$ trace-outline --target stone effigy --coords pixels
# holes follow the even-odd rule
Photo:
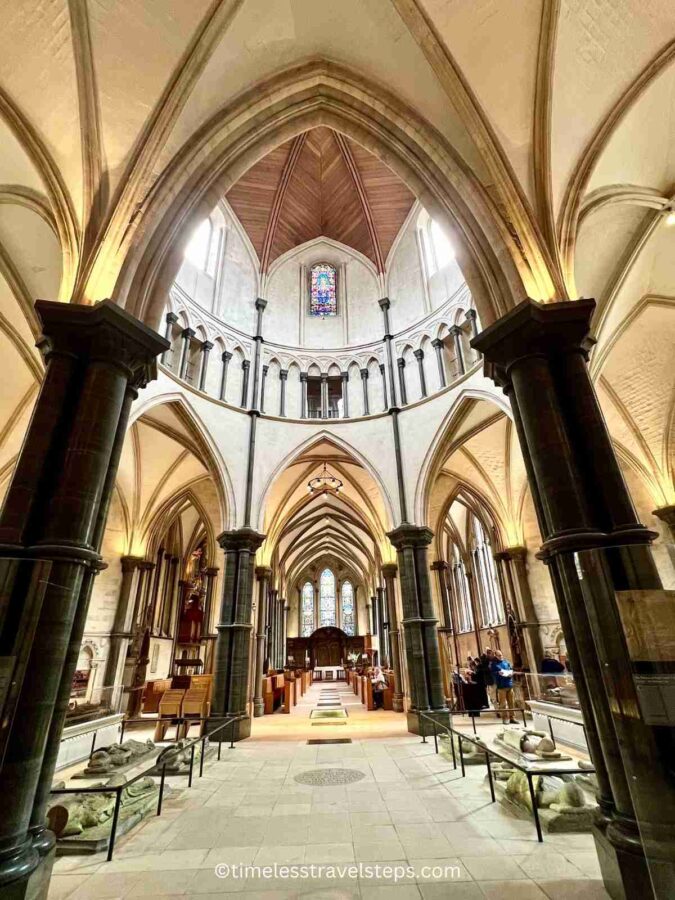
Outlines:
[[[116,800],[116,791],[101,793],[81,793],[56,795],[47,812],[47,825],[57,836],[57,853],[94,853],[106,847],[109,839]],[[121,793],[120,809],[117,827],[117,836],[127,833],[150,812],[156,810],[158,799],[159,787],[151,777],[146,776],[128,785]],[[106,781],[98,783],[95,787],[118,787],[126,783],[122,775],[116,775]],[[63,782],[54,785],[57,789],[65,786]]]
[[[573,833],[590,831],[596,808],[594,793],[588,791],[577,775],[560,775],[532,774],[532,781],[540,823],[543,829],[551,833]],[[492,768],[495,790],[501,801],[517,811],[523,813],[529,818],[532,814],[532,800],[526,773],[503,762],[494,764]]]
[[[187,739],[182,739],[163,749],[157,758],[156,765],[152,771],[152,775],[159,775],[164,767],[166,775],[187,775],[189,771],[192,751]],[[201,758],[202,746],[201,741],[195,745],[194,760],[194,765],[198,766]],[[215,753],[215,749],[207,739],[205,749],[205,760]]]
[[[122,744],[113,744],[96,750],[92,753],[87,766],[83,771],[73,777],[80,778],[88,778],[121,773],[131,768],[157,751],[154,743],[150,740],[143,742],[129,739]]]
[[[449,761],[453,761],[451,739],[454,744],[455,756],[455,760],[458,766],[460,765],[459,744],[459,739],[456,734],[443,733],[438,736],[439,746],[439,752],[443,757]],[[485,752],[478,747],[473,742],[462,739],[462,754],[465,765],[476,765],[481,764],[485,765]]]
[[[525,727],[511,726],[501,729],[495,738],[495,743],[518,753],[527,761],[560,761],[571,760],[572,758],[558,750],[552,739],[544,732]]]

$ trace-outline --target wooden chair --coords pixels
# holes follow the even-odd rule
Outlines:
[[[156,742],[165,740],[165,736],[167,731],[182,714],[182,707],[185,690],[170,689],[164,691],[160,700],[158,710],[159,718],[157,721],[155,729],[154,740]],[[181,736],[178,732],[180,732],[180,726],[177,726],[177,740]]]
[[[208,694],[206,688],[192,688],[185,692],[182,707],[182,714],[185,719],[194,719],[198,720],[199,730],[199,736],[203,734],[204,729],[206,722],[203,720],[208,716],[209,708]],[[188,721],[183,723],[183,733],[182,737],[187,738],[191,723]]]

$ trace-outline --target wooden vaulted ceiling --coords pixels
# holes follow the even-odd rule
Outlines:
[[[385,164],[352,140],[327,127],[318,127],[302,134],[273,150],[249,170],[228,192],[227,199],[246,231],[259,257],[262,271],[266,272],[273,261],[286,252],[308,241],[323,236],[346,244],[369,258],[379,271],[383,271],[388,252],[415,199],[410,190]]]

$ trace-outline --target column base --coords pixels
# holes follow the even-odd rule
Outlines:
[[[46,900],[48,894],[53,865],[55,858],[55,850],[53,846],[50,851],[40,859],[38,866],[31,872],[15,881],[2,885],[1,893],[3,900]]]
[[[409,710],[407,714],[407,723],[409,733],[417,734],[421,736],[433,736],[434,728],[430,718],[442,725],[450,726],[450,714],[449,710],[445,709],[444,710],[422,711],[424,718],[420,715],[420,711],[416,710]]]
[[[253,713],[254,717],[260,717],[264,716],[265,712],[264,707],[264,701],[254,698],[253,705]]]
[[[392,710],[396,712],[404,712],[404,699],[402,695],[400,696],[394,696],[392,699]]]
[[[251,729],[251,718],[247,714],[236,720],[233,725],[229,725],[221,731],[223,743],[232,741],[237,742],[250,737]],[[227,716],[212,716],[207,725],[206,731],[210,734],[215,729],[223,723]]]
[[[605,890],[613,900],[630,900],[639,896],[643,900],[650,900],[654,897],[648,866],[644,855],[627,850],[612,843],[607,836],[605,827],[601,825],[593,825],[592,830]]]

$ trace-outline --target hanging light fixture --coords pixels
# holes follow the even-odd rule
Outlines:
[[[309,481],[308,486],[310,493],[330,492],[336,494],[340,491],[343,486],[343,482],[329,471],[325,462],[324,462],[322,470],[320,474]]]

